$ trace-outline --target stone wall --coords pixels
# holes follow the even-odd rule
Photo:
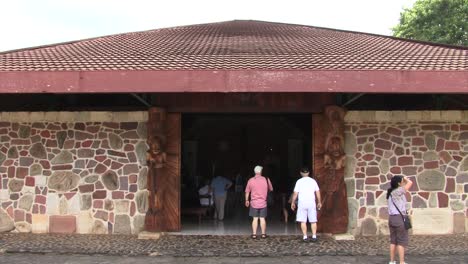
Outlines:
[[[142,230],[147,206],[146,176],[147,170],[145,159],[147,130],[146,123],[148,117],[146,112],[57,112],[7,113],[0,113],[0,231],[33,232],[37,233],[56,232],[135,234]],[[367,235],[388,234],[386,193],[391,176],[402,174],[411,178],[414,184],[408,197],[408,206],[414,221],[413,234],[439,234],[468,232],[468,111],[421,111],[409,112],[351,111],[346,114],[346,151],[347,157],[345,173],[350,213],[349,229],[351,233]]]
[[[42,233],[86,233],[103,234],[107,233],[122,234],[138,233],[143,227],[145,213],[147,209],[146,175],[147,171],[145,157],[147,147],[146,143],[147,131],[146,126],[147,116],[146,112],[127,112],[123,113],[101,112],[17,112],[0,114],[0,231],[10,231]]]
[[[416,111],[406,112],[396,111],[392,112],[376,111],[352,111],[347,113],[345,120],[346,124],[345,151],[347,155],[345,174],[350,212],[349,231],[354,234],[370,235],[388,234],[387,219],[388,219],[386,191],[389,187],[389,181],[393,175],[406,175],[415,183],[407,196],[408,204],[413,220],[412,234],[443,234],[468,232],[468,111]]]

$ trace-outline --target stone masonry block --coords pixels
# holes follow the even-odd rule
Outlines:
[[[115,112],[117,113],[113,113],[111,122],[124,122],[133,121],[129,118],[132,116],[130,112]]]
[[[430,115],[431,121],[440,121],[442,120],[441,111],[430,111]]]
[[[18,121],[27,122],[29,119],[29,112],[14,112],[10,113],[10,120],[13,121]]]
[[[139,112],[141,115],[141,121],[143,122],[147,122],[149,118],[148,113],[147,111],[142,111],[144,112]]]
[[[30,115],[30,120],[28,121],[33,122],[41,122],[45,120],[45,112],[31,112]]]
[[[359,111],[348,111],[345,116],[345,118],[344,118],[346,122],[353,122],[360,121],[359,116]]]
[[[0,201],[8,201],[10,198],[9,190],[7,189],[3,189],[1,190],[0,191]]]
[[[93,112],[75,112],[74,115],[74,119],[72,119],[76,122],[80,122],[93,121],[95,121],[91,119],[91,117]]]
[[[443,111],[442,110],[441,115],[442,120],[447,121],[457,121],[461,120],[463,115],[462,116],[462,111]]]
[[[413,211],[412,221],[413,225],[413,234],[418,235],[429,234],[433,235],[438,234],[449,234],[453,232],[453,215],[450,209],[440,208],[414,208]]]
[[[32,214],[32,224],[31,229],[32,227],[32,233],[46,233],[48,232],[49,222],[48,215],[42,214]]]
[[[70,214],[79,214],[80,212],[80,201],[81,197],[79,193],[77,193],[69,200],[67,206],[68,204],[67,212]]]
[[[147,112],[135,111],[133,112],[114,112],[112,113],[113,117],[112,118],[112,122],[144,122],[148,121],[148,117]]]
[[[49,217],[49,232],[52,233],[58,233],[69,234],[76,233],[76,217],[74,216],[61,216],[55,215]]]
[[[462,234],[468,231],[465,230],[465,218],[464,212],[460,212],[462,213],[455,213],[454,216],[454,228],[453,232],[457,234],[461,233]]]
[[[58,112],[45,112],[44,118],[45,120],[43,121],[46,121],[53,122],[58,120]]]
[[[107,122],[112,119],[112,115],[113,116],[111,112],[91,112],[90,118],[95,122]]]
[[[376,121],[376,118],[375,111],[359,111],[360,120],[362,121],[366,121],[368,122],[372,121]]]
[[[431,115],[430,111],[422,111],[422,116],[421,120],[424,121],[430,121],[431,119]]]
[[[55,193],[48,193],[47,196],[46,202],[47,214],[51,215],[59,213],[58,212],[59,202],[59,198],[57,194]]]
[[[47,176],[39,175],[41,176],[34,176],[35,180],[36,187],[37,186],[42,187],[46,186],[47,182]]]
[[[407,114],[407,120],[422,120],[422,117],[423,115],[421,111],[408,111]]]
[[[376,111],[376,120],[379,121],[390,121],[391,119],[391,112],[389,111]]]
[[[77,116],[76,112],[58,112],[58,121],[63,122],[71,122],[75,121],[76,116]]]
[[[86,212],[81,212],[77,217],[77,233],[82,234],[90,234],[94,225],[94,220],[92,216],[89,211],[84,211]]]
[[[407,119],[406,112],[404,111],[392,111],[391,114],[391,120],[394,121],[405,121]]]
[[[4,121],[10,121],[10,112],[0,112],[0,121],[6,122]]]
[[[148,121],[148,117],[147,112],[131,112],[132,114],[131,118],[132,117],[133,119],[131,120],[135,120],[137,122],[144,122]]]

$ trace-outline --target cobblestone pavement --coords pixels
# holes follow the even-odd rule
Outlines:
[[[303,243],[298,236],[272,236],[266,239],[253,240],[246,236],[203,236],[167,235],[158,240],[138,240],[136,236],[114,235],[71,235],[41,234],[3,233],[0,237],[0,251],[5,254],[14,253],[40,253],[102,255],[142,256],[189,257],[270,257],[305,256],[388,256],[388,240],[387,236],[371,237],[358,237],[353,241],[336,241],[330,237],[319,237],[319,243]],[[415,256],[441,256],[454,255],[463,256],[467,254],[468,244],[468,235],[446,235],[444,236],[411,236],[407,254]]]
[[[302,257],[278,257],[274,258],[270,257],[234,257],[230,258],[226,257],[165,257],[160,256],[156,257],[134,257],[86,255],[64,255],[48,254],[44,255],[32,254],[7,254],[0,257],[0,263],[31,264],[39,263],[56,264],[89,264],[93,263],[110,264],[139,264],[148,263],[165,264],[169,263],[178,264],[182,264],[191,263],[196,264],[200,263],[219,264],[258,264],[262,263],[277,264],[302,264],[306,263],[323,264],[374,263],[388,263],[388,258],[383,256],[324,256]],[[468,255],[451,255],[449,256],[407,256],[406,261],[412,264],[424,264],[447,263],[455,264],[468,263]]]

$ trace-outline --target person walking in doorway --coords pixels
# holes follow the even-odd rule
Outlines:
[[[321,198],[318,184],[313,178],[309,177],[309,170],[307,167],[303,167],[300,172],[302,178],[297,181],[294,189],[293,196],[291,204],[291,209],[294,210],[296,209],[296,199],[298,199],[298,203],[296,217],[296,221],[301,223],[301,228],[303,235],[303,241],[306,242],[310,241],[313,242],[317,242],[317,238],[316,234],[317,230],[317,210],[320,210],[321,206]],[[312,238],[308,241],[307,230],[307,219],[311,225],[312,234]]]
[[[408,245],[408,231],[405,227],[402,214],[406,214],[406,202],[407,202],[405,194],[408,192],[412,185],[412,181],[405,177],[401,176],[393,176],[390,183],[390,187],[387,192],[388,207],[390,238],[390,260],[389,264],[396,264],[395,257],[395,251],[398,251],[399,260],[401,264],[405,263],[404,259],[405,249]]]
[[[211,187],[213,191],[215,206],[215,213],[214,218],[220,220],[221,222],[224,218],[224,213],[227,194],[227,190],[231,187],[232,183],[231,181],[226,178],[222,176],[216,176],[212,181],[211,183]]]
[[[249,208],[249,216],[253,218],[252,223],[252,233],[251,238],[256,240],[257,236],[258,223],[260,220],[261,234],[261,238],[267,238],[266,231],[266,221],[265,219],[267,215],[267,196],[269,191],[273,191],[273,187],[269,179],[261,175],[263,167],[259,166],[254,167],[255,176],[249,179],[246,186],[245,193],[245,206]],[[250,195],[250,201],[248,200]]]

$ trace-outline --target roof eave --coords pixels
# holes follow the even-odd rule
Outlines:
[[[82,93],[146,93],[169,92],[221,92],[225,93],[236,92],[322,92],[345,93],[438,93],[442,94],[457,93],[468,93],[468,71],[412,70],[260,70],[167,70],[141,71],[119,70],[117,71],[58,71],[0,72],[0,93],[59,93],[63,94]]]

